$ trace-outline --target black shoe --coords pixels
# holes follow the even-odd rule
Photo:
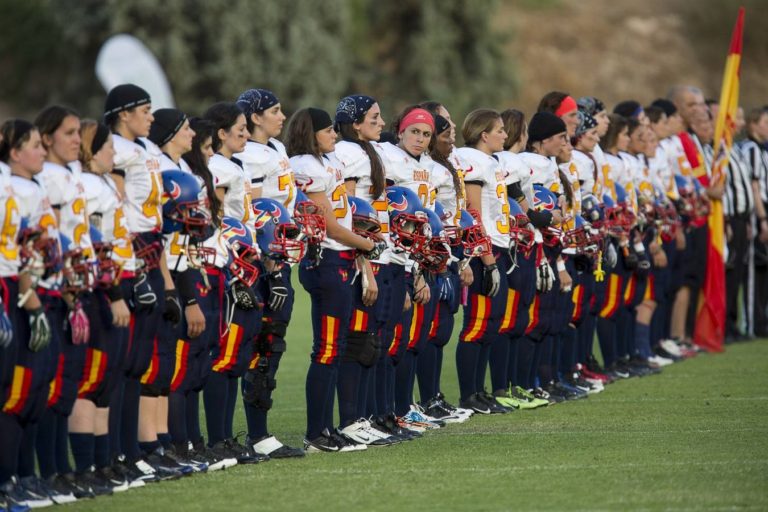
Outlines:
[[[143,461],[153,469],[159,481],[174,480],[182,477],[183,473],[182,472],[177,464],[164,458],[156,452],[144,457]],[[137,464],[140,461],[136,461]]]
[[[120,455],[115,458],[111,467],[116,474],[125,478],[129,483],[129,488],[135,488],[142,487],[147,483],[159,481],[154,469],[144,461],[140,459],[132,463],[128,461],[124,455]]]
[[[676,362],[682,361],[684,358],[672,354],[667,351],[658,344],[653,350],[655,354],[661,357],[672,360]]]
[[[27,500],[34,497],[29,496],[24,488],[20,483],[17,477],[14,476],[0,486],[0,495],[4,500],[8,511],[17,510],[25,511],[32,507],[27,504]],[[45,504],[41,506],[49,506],[53,504],[52,500],[46,497],[40,497],[40,503]]]
[[[250,447],[255,453],[267,456],[271,459],[286,458],[300,458],[305,456],[304,450],[300,448],[295,448],[284,444],[278,440],[275,436],[268,435],[258,439],[254,440],[246,437],[246,445]]]
[[[95,467],[92,467],[82,473],[75,473],[75,479],[81,487],[89,488],[96,496],[111,495],[113,491],[109,484],[98,475],[96,473]]]
[[[203,453],[210,459],[215,459],[216,461],[213,465],[209,465],[209,471],[228,468],[238,464],[237,458],[233,456],[231,451],[223,441],[209,447],[206,445],[200,446],[196,443],[193,447],[194,451]]]
[[[175,446],[164,450],[164,456],[171,460],[180,466],[185,467],[189,467],[193,473],[206,472],[208,468],[208,464],[200,461],[191,461],[188,456],[189,449],[182,446],[182,451],[177,451]]]
[[[560,403],[569,400],[575,399],[576,395],[572,392],[569,392],[567,389],[557,385],[558,384],[554,382],[549,382],[543,389],[548,393],[550,397],[550,401],[553,400],[557,403]]]
[[[105,484],[111,488],[113,492],[122,492],[128,490],[130,487],[130,483],[125,476],[122,475],[117,472],[111,467],[108,466],[96,469],[96,474]]]
[[[19,498],[18,502],[31,508],[39,508],[53,505],[54,503],[49,494],[47,487],[43,486],[40,480],[34,476],[17,479],[11,479],[16,482],[15,486]]]
[[[393,436],[399,437],[403,441],[409,441],[423,436],[422,434],[417,432],[401,428],[398,424],[394,414],[389,414],[381,417],[377,417],[372,420],[372,424],[378,429]]]
[[[594,373],[606,374],[606,369],[601,366],[593,355],[589,355],[585,365],[588,370]]]
[[[269,460],[268,456],[261,454],[255,452],[251,447],[245,446],[239,443],[237,438],[231,438],[224,441],[225,445],[236,458],[239,464],[256,464],[260,462],[264,462]],[[238,434],[239,437],[242,434]]]
[[[618,360],[612,364],[607,371],[610,376],[616,380],[623,379],[628,379],[631,375],[629,369],[621,360]]]
[[[460,401],[459,405],[461,408],[473,410],[475,413],[484,414],[491,414],[491,409],[488,404],[479,397],[478,393],[474,393],[465,399]]]
[[[57,481],[57,484],[65,486],[72,490],[73,494],[78,500],[82,499],[95,498],[96,495],[90,489],[80,486],[74,473],[68,473],[66,474],[57,475],[53,478]]]
[[[324,429],[320,435],[312,439],[304,439],[304,448],[307,453],[330,452],[337,452],[341,449],[336,440],[327,429]]]
[[[477,392],[477,397],[489,407],[491,414],[505,414],[513,411],[514,409],[509,408],[502,405],[490,394],[485,391]]]

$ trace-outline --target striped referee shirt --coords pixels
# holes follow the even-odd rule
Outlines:
[[[724,203],[724,212],[726,216],[744,215],[752,212],[754,205],[754,199],[751,185],[752,177],[749,167],[742,158],[742,154],[740,148],[735,144],[731,149],[729,157],[729,162],[726,171],[726,181],[725,196],[727,200]]]
[[[762,144],[750,139],[741,142],[739,146],[741,150],[742,157],[750,172],[752,180],[758,182],[760,198],[762,202],[768,204],[768,145]]]

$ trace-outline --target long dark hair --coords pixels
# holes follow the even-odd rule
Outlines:
[[[343,140],[354,143],[360,146],[369,158],[370,164],[370,174],[372,185],[371,196],[378,199],[384,192],[386,185],[384,167],[380,157],[369,141],[361,141],[352,124],[348,123],[338,123],[337,128]]]
[[[37,130],[36,126],[26,120],[18,119],[11,119],[0,125],[0,161],[7,163],[10,157],[10,152],[14,149],[20,149],[24,143],[30,140],[33,131]]]
[[[558,172],[561,183],[563,187],[564,194],[567,202],[570,207],[573,207],[573,199],[574,195],[572,186],[567,176],[558,165]]]
[[[222,142],[218,135],[218,131],[222,129],[228,132],[235,124],[240,115],[244,115],[242,111],[236,103],[226,102],[220,102],[211,106],[205,113],[203,117],[213,124],[214,130],[212,137],[213,149],[217,153],[222,146]]]
[[[289,121],[286,133],[285,142],[286,151],[289,157],[301,155],[312,155],[319,159],[323,156],[318,144],[316,138],[311,116],[308,108],[303,108],[294,113]]]
[[[42,110],[37,116],[34,123],[37,127],[42,137],[46,135],[51,136],[55,133],[67,117],[73,116],[79,119],[80,115],[74,110],[68,107],[57,105],[51,105]]]
[[[609,149],[616,146],[619,135],[624,128],[628,127],[628,120],[623,116],[616,114],[609,115],[610,123],[609,127],[605,135],[601,138],[600,142],[601,148],[607,152]]]
[[[501,117],[504,124],[504,128],[508,136],[504,144],[504,150],[508,151],[519,141],[523,135],[526,126],[525,123],[525,114],[519,110],[510,108],[501,112]]]
[[[195,134],[192,143],[192,149],[188,152],[182,155],[182,159],[189,165],[193,173],[202,179],[206,188],[206,194],[209,202],[212,220],[214,226],[220,226],[220,221],[219,214],[221,206],[221,202],[216,194],[214,180],[211,172],[206,164],[205,156],[202,150],[202,146],[209,137],[214,141],[217,130],[210,120],[194,117],[190,119],[190,127],[194,130]]]
[[[436,141],[438,133],[431,140],[430,151],[430,155],[432,159],[447,169],[451,175],[457,199],[464,199],[461,177],[458,172],[448,157],[451,156],[440,153],[437,149]],[[418,107],[425,109],[434,116],[439,116],[438,112],[440,108],[446,108],[441,103],[434,101],[428,101],[420,103]]]

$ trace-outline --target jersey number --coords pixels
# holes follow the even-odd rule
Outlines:
[[[346,189],[344,184],[341,184],[333,191],[331,199],[335,203],[339,201],[343,202],[340,207],[334,208],[334,214],[337,219],[341,219],[346,217],[348,206]]]
[[[509,217],[510,209],[507,198],[506,189],[504,184],[498,184],[496,188],[496,193],[498,198],[502,199],[503,203],[501,208],[502,214],[501,220],[496,220],[496,225],[497,229],[500,234],[509,234]]]

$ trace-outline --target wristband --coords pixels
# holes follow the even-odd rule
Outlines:
[[[566,271],[566,269],[564,261],[560,260],[557,260],[556,265],[558,272],[562,272]]]
[[[114,285],[106,290],[106,294],[110,302],[116,302],[123,299],[121,288],[116,285]]]
[[[185,306],[191,305],[197,303],[196,298],[196,291],[195,282],[193,276],[193,270],[189,269],[178,274],[175,279],[176,289],[178,292],[178,296],[181,302]]]

